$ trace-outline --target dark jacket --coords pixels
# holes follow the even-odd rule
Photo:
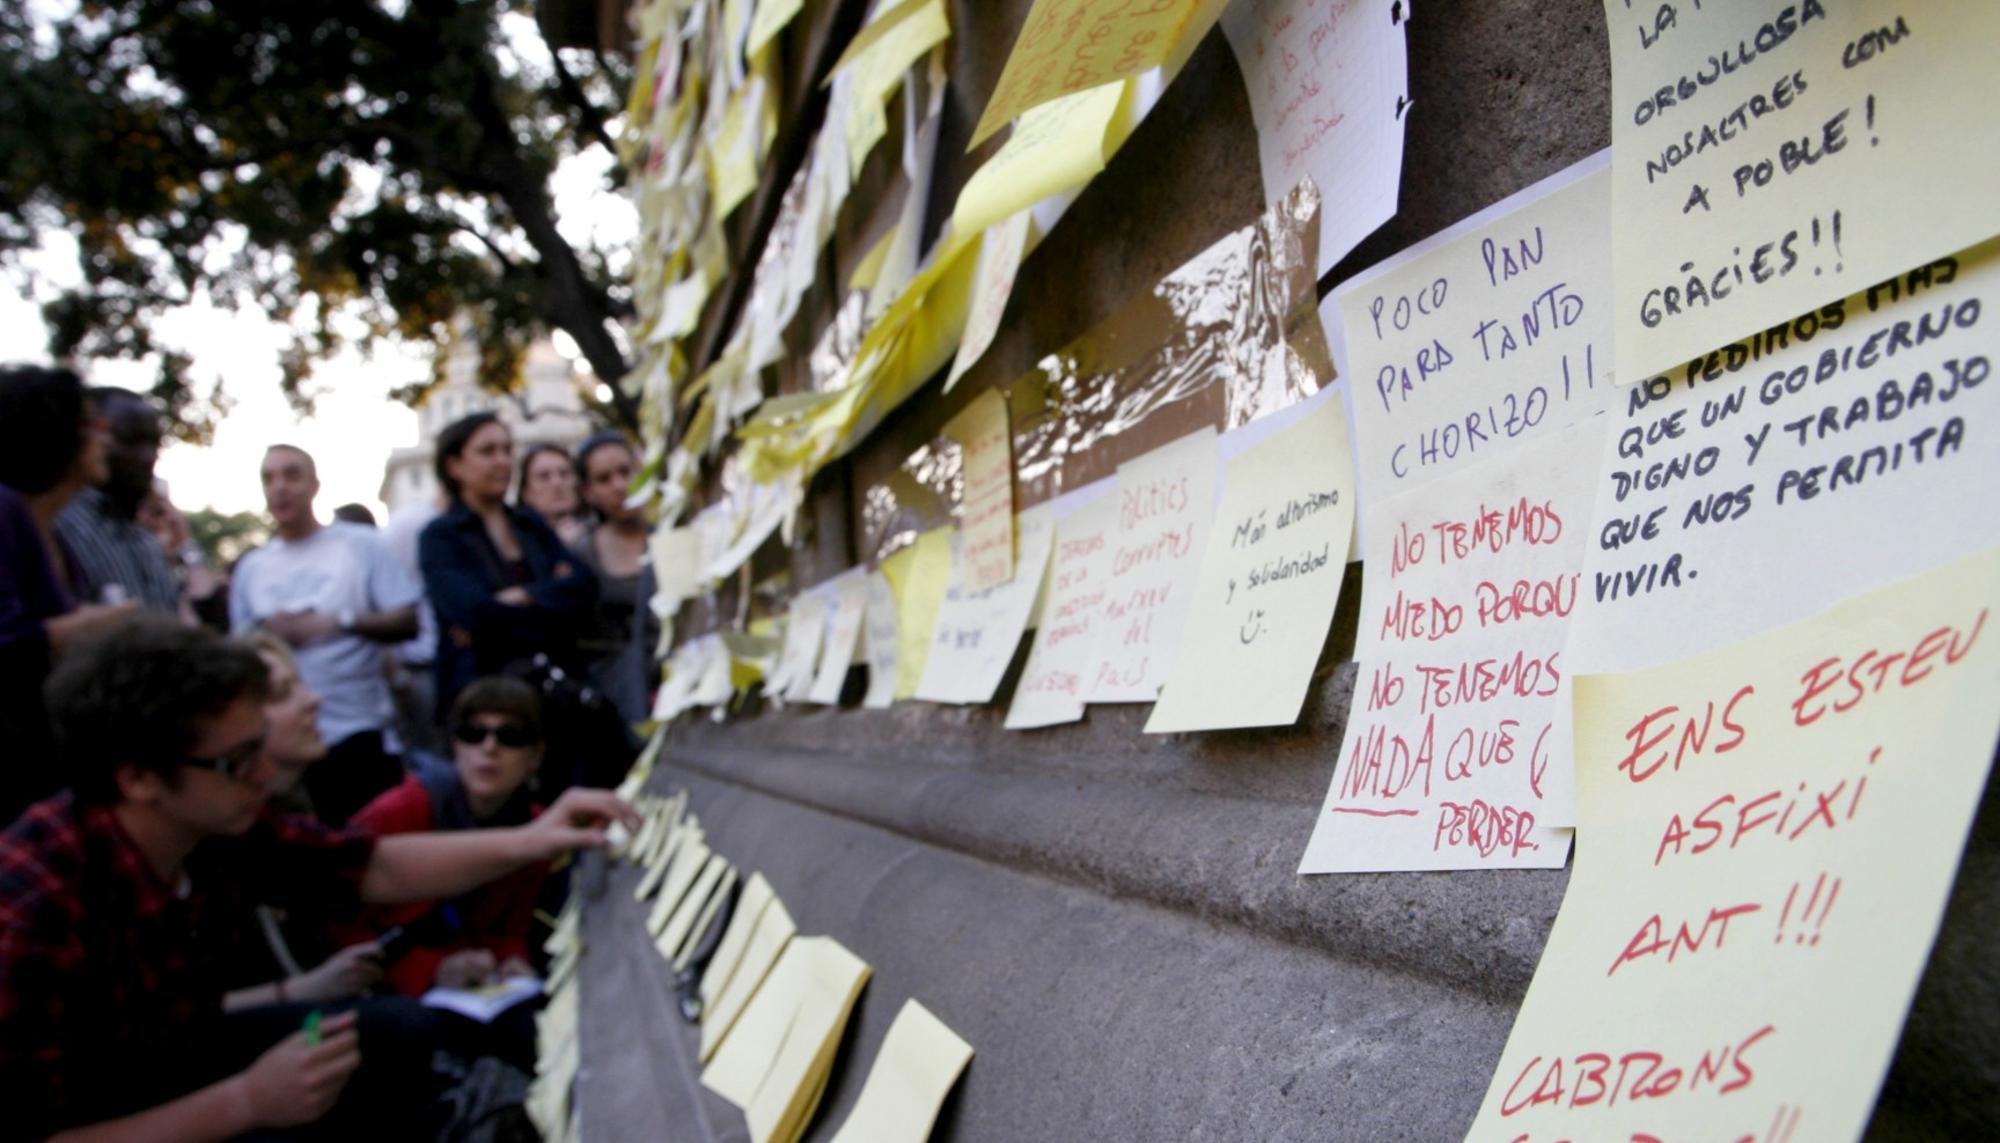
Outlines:
[[[0,484],[0,740],[10,761],[0,775],[0,827],[32,802],[64,785],[51,760],[53,748],[41,689],[51,669],[51,651],[43,621],[71,611],[75,602],[53,567],[38,528],[24,500],[10,488]]]
[[[526,565],[526,578],[520,582],[534,601],[534,606],[512,606],[495,601],[496,593],[515,584],[479,517],[461,501],[456,501],[423,529],[419,539],[419,562],[438,628],[436,710],[445,717],[458,693],[473,680],[543,653],[564,667],[576,667],[576,640],[591,621],[599,586],[587,562],[569,550],[536,512],[511,506],[506,509]]]

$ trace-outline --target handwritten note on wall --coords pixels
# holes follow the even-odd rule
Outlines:
[[[1053,535],[1052,518],[1047,505],[1040,505],[1019,517],[1020,574],[998,585],[976,590],[967,582],[978,557],[972,554],[972,535],[961,531],[956,542],[952,577],[938,611],[930,652],[915,698],[945,703],[982,703],[990,701],[1014,655],[1046,567]]]
[[[1217,459],[1215,430],[1205,428],[1121,465],[1116,484],[1118,527],[1111,544],[1104,605],[1095,622],[1094,649],[1088,675],[1087,702],[1152,702],[1167,678],[1193,599],[1193,587],[1212,522]]]
[[[898,613],[895,595],[888,578],[878,570],[867,577],[864,641],[869,670],[869,682],[863,705],[870,709],[885,709],[893,703],[898,680]]]
[[[1076,721],[1083,717],[1099,620],[1108,596],[1112,548],[1118,528],[1118,503],[1112,481],[1103,481],[1083,491],[1091,496],[1056,522],[1042,616],[1005,722],[1007,729],[1026,729]]]
[[[858,638],[864,623],[867,600],[867,584],[863,574],[857,570],[842,574],[833,584],[834,604],[827,624],[824,642],[809,689],[808,700],[825,705],[837,704],[849,667],[854,659]]]
[[[1733,4],[1606,2],[1613,71],[1617,380],[1635,382],[1925,261],[1950,254],[2000,232],[2000,201],[1990,191],[2000,177],[2000,121],[1989,113],[2000,84],[1992,62],[2000,9],[1987,0],[1812,0]]]
[[[1598,417],[1372,507],[1363,535],[1366,564],[1356,687],[1334,778],[1300,868],[1307,873],[1495,867],[1561,867],[1566,857],[1574,804],[1566,720],[1564,647],[1577,597],[1592,492],[1591,471],[1576,458],[1594,453],[1604,421]]]
[[[955,555],[957,574],[966,592],[977,593],[1001,586],[1014,577],[1015,536],[1014,527],[1012,452],[1006,397],[999,389],[989,389],[978,397],[944,429],[962,447],[964,488],[960,506],[960,543]]]
[[[966,326],[944,387],[948,393],[963,375],[982,357],[991,344],[1005,312],[1026,247],[1032,218],[1031,211],[1025,209],[987,228],[983,236]]]
[[[1470,1136],[1477,1141],[1633,1139],[1860,1139],[1935,934],[2000,728],[1999,556],[1989,552],[1844,604],[1807,622],[1645,673],[1583,677],[1576,682],[1581,844],[1563,907]]]
[[[1395,213],[1402,166],[1404,114],[1409,105],[1404,27],[1407,8],[1371,0],[1236,0],[1222,13],[1221,22],[1244,76],[1256,125],[1266,198],[1275,203],[1306,177],[1312,177],[1328,207],[1321,215],[1317,270],[1323,274]]]
[[[1372,503],[1606,408],[1613,392],[1605,376],[1610,357],[1609,158],[1601,153],[1514,195],[1346,283],[1321,305],[1328,329],[1338,328],[1354,413],[1358,477],[1366,515]]]
[[[916,542],[884,560],[881,568],[895,596],[897,645],[896,654],[897,682],[893,698],[900,699],[911,697],[923,675],[939,610],[950,578],[954,529],[940,528],[919,535]]]
[[[1224,489],[1193,593],[1193,605],[1172,670],[1145,728],[1148,733],[1292,724],[1297,718],[1338,602],[1353,522],[1353,471],[1344,409],[1337,399],[1320,399],[1310,414],[1227,462]]]
[[[1155,0],[1139,6],[1125,0],[1035,0],[992,95],[969,141],[970,150],[1031,108],[1060,97],[1144,72],[1167,61],[1196,12],[1204,7],[1203,0]]]
[[[2000,425],[2000,383],[1988,383],[1992,360],[2000,351],[2000,241],[1921,267],[1619,393],[1617,421],[1607,441],[1573,650],[1578,669],[1630,669],[1675,659],[1804,618],[1841,600],[2000,543],[2000,449],[1991,435]]]

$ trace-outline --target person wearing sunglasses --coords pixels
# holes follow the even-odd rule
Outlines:
[[[611,821],[637,827],[638,814],[608,791],[572,789],[532,822],[509,828],[375,837],[268,810],[265,746],[269,671],[254,649],[164,618],[139,617],[65,656],[47,686],[48,706],[71,789],[37,803],[0,834],[0,1090],[8,1094],[8,1133],[32,1139],[219,1140],[316,1124],[317,1138],[397,1137],[380,1129],[412,1111],[342,1096],[368,1048],[349,1013],[258,1040],[240,1035],[223,1014],[220,966],[238,942],[259,939],[244,924],[259,902],[352,911],[365,905],[446,899],[582,846],[600,846]]]
[[[491,676],[475,680],[456,699],[449,718],[451,761],[422,752],[411,752],[412,771],[400,785],[381,795],[355,815],[352,825],[383,837],[421,831],[452,831],[523,825],[540,812],[530,789],[545,753],[541,704],[532,686],[511,677]],[[360,929],[336,934],[342,943],[396,927],[408,934],[405,951],[386,967],[385,981],[398,992],[416,997],[433,987],[464,988],[491,980],[534,975],[528,952],[533,916],[547,873],[546,865],[531,865],[452,900],[427,901],[367,910]]]

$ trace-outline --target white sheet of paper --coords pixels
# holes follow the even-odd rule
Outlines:
[[[1758,338],[1732,345],[1665,377],[1620,392],[1597,490],[1595,518],[1569,660],[1576,670],[1627,670],[1666,662],[1794,622],[1852,596],[2000,543],[2000,452],[1989,435],[2000,427],[2000,386],[1986,381],[1992,357],[2000,355],[2000,329],[1983,312],[2000,309],[2000,241],[1994,241],[1834,304],[1838,321],[1816,322],[1810,337]]]
[[[1347,562],[1353,512],[1353,469],[1344,407],[1329,390],[1315,396],[1311,413],[1239,453],[1226,462],[1224,487],[1195,588],[1193,610],[1183,631],[1182,650],[1145,728],[1148,733],[1290,724],[1296,721],[1329,630]]]
[[[1607,240],[1610,210],[1609,152],[1600,152],[1458,223],[1341,285],[1320,307],[1351,396],[1362,517],[1376,502],[1610,407],[1611,268]]]
[[[854,569],[835,578],[832,585],[835,601],[815,675],[808,694],[809,701],[825,705],[837,704],[850,665],[853,661],[865,616],[867,601],[866,573],[864,569]]]
[[[1029,655],[1004,724],[1007,729],[1026,729],[1077,721],[1083,717],[1088,671],[1095,647],[1094,633],[1106,598],[1112,545],[1118,522],[1114,479],[1105,479],[1059,499],[1050,564],[1047,571],[1042,612]],[[1061,503],[1070,500],[1070,510],[1064,513]]]
[[[1367,566],[1356,655],[1359,671],[1335,774],[1300,867],[1303,873],[1482,868],[1557,868],[1565,862],[1574,806],[1564,654],[1586,543],[1594,473],[1579,459],[1595,452],[1607,418],[1593,418],[1376,505],[1362,533]]]
[[[975,705],[990,701],[1014,655],[1047,564],[1053,536],[1052,515],[1046,503],[1017,516],[1015,523],[1017,549],[1015,574],[1005,584],[972,593],[964,589],[960,551],[964,531],[955,533],[952,577],[938,614],[932,645],[915,697],[927,701]]]
[[[867,576],[863,636],[869,671],[869,682],[863,705],[869,709],[886,709],[893,703],[898,677],[897,601],[886,577],[878,569]]]
[[[1243,73],[1257,130],[1266,200],[1276,202],[1309,176],[1323,195],[1317,273],[1324,274],[1397,211],[1409,86],[1404,29],[1409,18],[1409,1],[1396,6],[1373,0],[1233,0],[1219,20]]]
[[[1217,460],[1215,430],[1207,427],[1119,466],[1116,487],[1118,529],[1112,540],[1104,606],[1099,615],[1087,680],[1087,702],[1153,702],[1169,673],[1191,605],[1201,557],[1213,521]]]

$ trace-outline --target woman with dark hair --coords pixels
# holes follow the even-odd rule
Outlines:
[[[530,786],[545,754],[541,707],[534,689],[519,680],[497,676],[478,679],[459,695],[450,715],[451,761],[423,752],[412,753],[413,768],[402,784],[376,797],[349,824],[379,837],[410,832],[462,830],[525,824],[540,812]],[[386,966],[386,980],[396,990],[415,997],[434,986],[464,988],[492,978],[533,975],[527,942],[547,865],[530,865],[449,902],[431,901],[370,909],[365,924],[374,932],[403,927],[400,954]],[[344,934],[341,944],[368,935]]]
[[[580,504],[578,494],[578,477],[572,466],[568,453],[559,445],[544,443],[529,447],[521,458],[516,489],[516,503],[540,514],[567,546],[579,550],[587,540],[590,523]]]
[[[108,427],[91,407],[81,380],[70,370],[14,365],[0,367],[0,739],[13,763],[0,770],[0,824],[10,821],[25,807],[64,784],[55,766],[41,687],[57,657],[76,642],[125,618],[138,604],[81,604],[72,560],[52,525],[56,515],[76,494],[107,479]]]
[[[481,412],[456,420],[438,434],[435,473],[451,502],[441,515],[426,526],[419,537],[419,562],[438,628],[436,708],[448,711],[458,694],[475,678],[505,671],[526,672],[539,657],[545,666],[574,670],[580,661],[575,642],[588,621],[597,593],[596,578],[536,512],[508,505],[505,500],[513,475],[512,438],[506,426],[491,412]]]
[[[587,439],[577,452],[576,467],[585,502],[598,521],[579,551],[591,565],[601,585],[595,626],[584,642],[584,650],[593,656],[591,676],[627,725],[645,720],[649,713],[651,651],[658,637],[658,624],[649,606],[653,586],[644,564],[649,528],[643,509],[628,504],[629,487],[639,463],[630,442],[618,432],[604,432]]]

